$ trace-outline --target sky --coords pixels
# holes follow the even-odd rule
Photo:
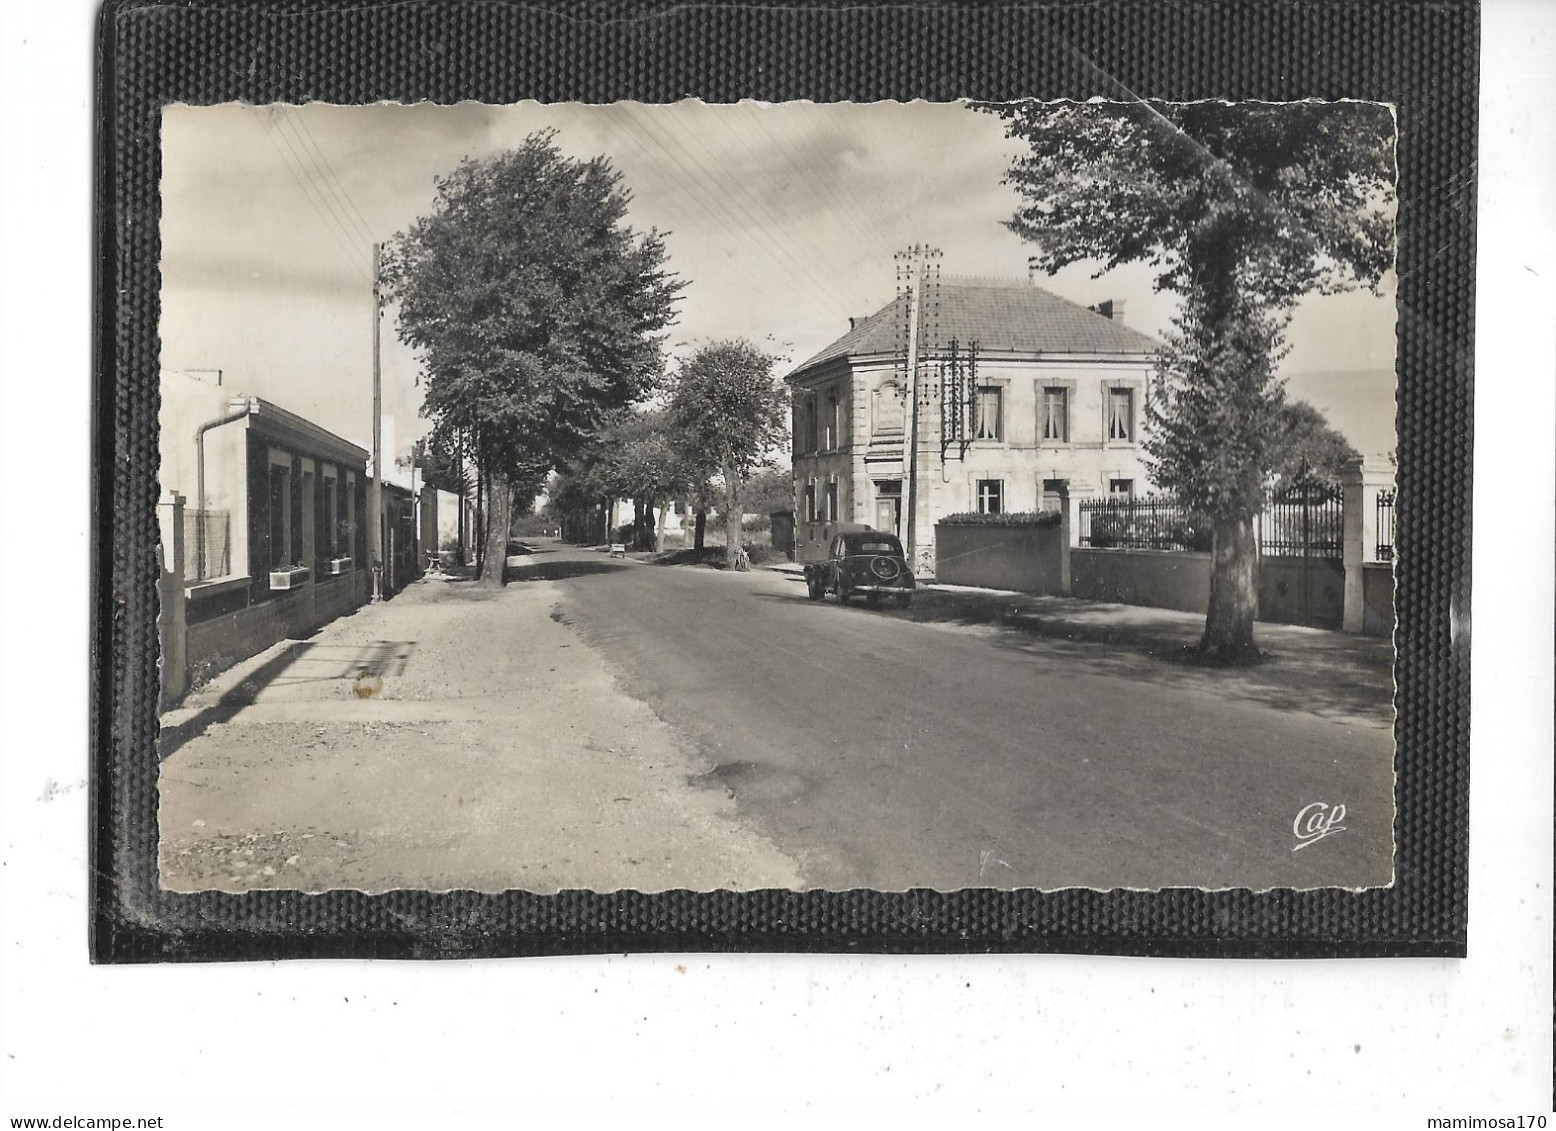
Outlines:
[[[710,340],[743,336],[797,363],[848,330],[848,317],[869,314],[892,300],[896,284],[894,253],[916,243],[938,247],[945,274],[1024,277],[1031,248],[1002,225],[1019,204],[1015,190],[1000,183],[1017,149],[996,118],[953,103],[714,105],[690,101],[669,105],[584,105],[170,106],[164,111],[162,189],[162,368],[222,371],[222,385],[271,400],[359,443],[371,435],[372,243],[388,241],[433,207],[436,180],[459,164],[510,149],[536,130],[555,129],[557,146],[577,158],[607,155],[631,195],[628,223],[665,234],[671,268],[687,282],[667,344],[675,358]],[[1359,292],[1305,300],[1291,326],[1292,350],[1282,366],[1290,397],[1315,403],[1367,455],[1394,448],[1394,300],[1391,276],[1381,297]],[[1124,301],[1128,324],[1157,336],[1169,325],[1176,299],[1153,291],[1148,269],[1127,266],[1098,278],[1083,264],[1036,281],[1073,302]],[[392,307],[382,321],[384,412],[393,416],[400,450],[430,425],[420,415],[419,360],[397,337]]]

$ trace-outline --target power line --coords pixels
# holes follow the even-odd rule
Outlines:
[[[745,230],[725,210],[724,214],[730,222],[720,217],[717,199],[710,197],[701,185],[694,180],[685,180],[672,169],[655,159],[644,139],[632,124],[619,121],[620,133],[645,158],[647,175],[652,182],[687,199],[694,200],[706,213],[703,218],[724,231],[732,241],[743,245],[745,249],[768,260],[776,272],[782,272],[782,266],[769,250],[751,244]],[[831,319],[837,313],[821,296],[799,287],[798,298],[813,305]],[[673,158],[661,145],[660,150],[664,156]]]
[[[272,130],[267,123],[261,122],[260,127],[265,137],[269,140],[301,191],[346,255],[355,270],[366,281],[369,277],[357,257],[359,251],[332,220],[320,203],[309,190],[298,170],[277,141]]]
[[[813,282],[836,301],[843,310],[847,308],[846,299],[828,283],[816,276],[802,258],[809,253],[786,236],[778,220],[767,207],[752,194],[739,177],[734,176],[719,156],[709,149],[695,129],[683,125],[682,130],[694,142],[707,158],[720,171],[724,183],[732,184],[737,191],[768,219],[774,239],[787,254],[787,248],[792,247],[796,254],[790,258]],[[731,200],[754,226],[761,227],[760,221],[738,202]]]
[[[296,159],[299,168],[331,215],[336,226],[348,242],[355,244],[359,238],[350,231],[343,208],[335,204],[326,193],[327,186],[320,188],[320,178],[315,175],[315,170],[310,170],[292,140],[280,126],[286,119],[284,113],[278,120],[276,131]]]
[[[312,148],[313,153],[322,164],[327,174],[327,181],[332,182],[334,187],[354,218],[358,230],[362,237],[369,242],[374,242],[374,233],[335,170],[300,111],[293,107],[291,120],[295,130],[300,127],[308,145]]]
[[[684,180],[669,174],[680,185],[698,198],[699,202],[723,215],[729,222],[726,229],[737,236],[746,229],[717,195],[703,188],[696,176],[680,158],[676,156],[654,132],[636,118],[624,104],[619,104],[623,121],[630,124],[636,137],[639,133],[645,137],[686,176]],[[761,238],[775,251],[792,262],[792,258],[758,227],[751,235]],[[793,263],[794,270],[816,282],[818,290],[825,291],[830,289],[821,283],[801,264]],[[816,293],[812,292],[806,296],[833,316],[837,316],[836,309],[825,307]],[[646,153],[648,146],[641,146]]]
[[[819,203],[826,204],[826,199],[808,175],[804,165],[790,147],[771,126],[767,116],[770,112],[757,107],[750,117],[778,152],[784,163]],[[884,244],[890,242],[890,234],[881,223],[875,211],[859,203],[853,188],[845,188],[835,199],[853,223],[862,231],[867,230]],[[827,131],[824,136],[835,142],[840,140],[836,131]],[[732,133],[736,121],[731,115],[729,119]]]

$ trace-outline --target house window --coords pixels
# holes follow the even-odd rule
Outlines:
[[[1042,439],[1047,441],[1068,442],[1068,390],[1063,387],[1048,387],[1043,390],[1043,406]]]
[[[1111,441],[1130,441],[1134,440],[1133,391],[1127,388],[1111,388],[1108,394],[1108,423],[1107,438]]]
[[[1002,436],[1002,388],[998,386],[982,386],[977,389],[975,407],[974,436],[976,440],[1000,440]]]
[[[1119,501],[1127,501],[1132,500],[1134,493],[1134,480],[1126,478],[1111,478],[1109,482],[1109,495],[1111,499]]]
[[[824,450],[832,451],[839,447],[840,417],[838,397],[836,391],[829,391],[826,395],[825,411],[823,418],[824,436],[823,434]]]
[[[976,480],[976,508],[979,514],[999,514],[1003,512],[1003,481],[995,479]]]
[[[805,521],[813,523],[817,521],[817,497],[816,484],[813,479],[806,483],[804,490],[804,509]]]
[[[815,394],[806,394],[803,399],[801,407],[801,422],[799,451],[804,452],[813,452],[817,450],[818,421],[818,408]]]
[[[357,488],[356,476],[354,472],[347,472],[343,488],[341,512],[343,516],[338,551],[339,556],[350,556],[354,558],[353,564],[354,568],[362,568],[366,563],[359,560],[356,552],[352,548],[356,535],[357,527],[356,510]],[[459,505],[462,509],[465,502],[461,499]]]
[[[336,556],[337,528],[339,513],[337,509],[338,495],[338,473],[334,467],[321,465],[319,473],[319,496],[316,505],[315,549],[316,567],[322,569],[330,558]]]
[[[826,486],[826,521],[830,523],[838,521],[838,483],[834,480],[828,482]]]
[[[291,475],[289,467],[272,464],[269,468],[268,503],[270,554],[269,568],[276,569],[292,564]]]

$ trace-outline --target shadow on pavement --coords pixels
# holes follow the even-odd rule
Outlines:
[[[380,677],[402,674],[416,641],[379,641],[365,647],[321,644],[311,639],[295,641],[248,674],[211,704],[198,709],[191,717],[160,729],[158,739],[159,762],[213,726],[225,723],[256,700],[266,688],[297,686],[310,683],[326,683],[364,676]],[[325,666],[321,673],[315,665]]]
[[[185,744],[203,733],[212,726],[227,722],[245,707],[253,702],[259,691],[276,680],[295,663],[304,658],[314,645],[307,641],[297,641],[266,662],[209,706],[200,710],[192,717],[172,726],[162,726],[158,738],[159,761],[165,760]]]

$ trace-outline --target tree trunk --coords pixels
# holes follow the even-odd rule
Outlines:
[[[1257,546],[1251,515],[1242,515],[1234,518],[1216,520],[1214,531],[1209,601],[1200,651],[1205,659],[1221,665],[1249,665],[1259,663],[1262,658],[1253,638],[1253,624],[1257,609]]]
[[[663,553],[668,507],[662,500],[657,508],[657,517],[653,549],[655,553]]]
[[[733,570],[737,551],[742,544],[742,514],[740,508],[738,479],[726,469],[725,473],[724,510],[726,537],[726,551],[725,560],[726,568]]]
[[[512,515],[512,491],[507,476],[494,472],[486,477],[488,500],[486,511],[484,552],[477,584],[483,588],[500,588],[503,584],[509,531]]]
[[[644,550],[645,534],[648,524],[648,504],[640,498],[634,498],[634,511],[632,535],[632,550],[639,551]]]
[[[707,513],[705,507],[699,507],[695,513],[694,536],[694,550],[701,552],[705,546],[705,538]]]
[[[478,459],[476,469],[476,493],[473,538],[475,553],[475,564],[478,576],[483,567],[487,526],[485,522],[486,497],[489,481],[482,463]]]

